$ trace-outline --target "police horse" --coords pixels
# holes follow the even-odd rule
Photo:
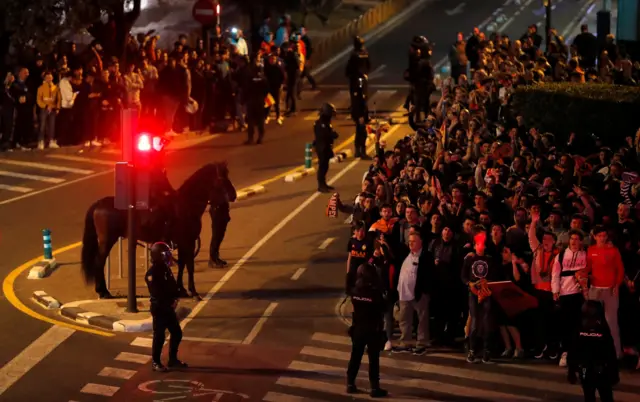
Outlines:
[[[154,243],[160,241],[172,241],[178,248],[178,274],[177,279],[182,297],[188,295],[183,286],[183,272],[186,265],[188,275],[188,289],[193,298],[200,298],[195,288],[194,276],[196,249],[202,227],[201,222],[202,217],[210,200],[221,198],[216,193],[225,192],[229,202],[236,200],[236,191],[229,177],[227,162],[218,162],[205,165],[188,178],[170,199],[168,208],[157,208],[139,212],[138,226],[136,230],[138,242]],[[106,260],[119,237],[127,237],[127,211],[119,210],[114,207],[114,196],[100,199],[90,206],[86,214],[81,257],[82,269],[86,282],[95,284],[95,289],[101,299],[113,298],[107,288],[104,271]],[[170,222],[170,239],[163,238],[163,227]]]

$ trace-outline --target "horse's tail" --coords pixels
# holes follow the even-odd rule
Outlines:
[[[82,243],[81,260],[82,270],[86,283],[93,283],[95,279],[95,268],[96,258],[99,251],[98,237],[94,223],[93,214],[97,207],[96,203],[91,206],[86,213]]]

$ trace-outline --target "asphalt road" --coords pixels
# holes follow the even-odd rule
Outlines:
[[[222,251],[232,264],[244,260],[222,290],[186,325],[183,357],[198,368],[188,373],[172,373],[164,377],[153,376],[139,358],[149,353],[147,346],[132,346],[133,336],[106,338],[56,328],[54,335],[66,339],[58,346],[40,345],[55,349],[32,369],[17,368],[27,373],[8,389],[10,373],[0,375],[0,401],[103,400],[90,392],[115,395],[114,400],[154,400],[184,396],[189,400],[212,400],[210,394],[197,397],[167,386],[185,383],[142,383],[164,379],[200,381],[204,387],[246,393],[250,400],[260,400],[271,391],[266,400],[283,401],[308,399],[284,399],[274,394],[293,394],[320,400],[347,400],[341,395],[346,347],[344,338],[327,335],[344,336],[344,326],[333,315],[341,291],[347,230],[341,222],[325,218],[326,196],[308,201],[316,186],[312,177],[293,184],[284,184],[281,175],[304,162],[304,144],[312,140],[311,126],[317,106],[327,100],[344,109],[349,105],[341,66],[323,82],[320,91],[304,93],[297,117],[286,120],[283,128],[271,123],[263,146],[242,146],[245,134],[224,134],[170,155],[167,161],[170,179],[176,187],[200,166],[211,161],[228,160],[233,181],[238,189],[261,182],[267,186],[267,193],[232,206],[232,223]],[[54,249],[80,240],[85,210],[94,201],[113,192],[112,164],[118,156],[104,151],[79,156],[61,151],[50,154],[30,152],[0,155],[0,233],[0,275],[6,276],[10,271],[42,252],[41,228],[52,229]],[[372,97],[378,110],[395,111],[406,95],[401,76],[406,60],[405,45],[415,33],[424,33],[437,43],[449,43],[457,31],[467,31],[489,18],[502,3],[491,1],[472,5],[443,25],[443,2],[434,3],[369,48],[375,60],[392,60],[377,83],[386,87],[373,88]],[[0,365],[4,365],[20,354],[33,352],[34,346],[24,350],[50,329],[50,325],[28,317],[5,301],[4,294],[0,297],[0,341]],[[468,389],[438,388],[432,383],[407,383],[411,377],[420,377],[418,367],[395,361],[386,364],[394,369],[394,394],[398,402],[409,395],[439,399],[442,395],[415,391],[415,387],[439,389],[446,394],[465,395]],[[335,184],[345,197],[356,194],[365,164],[361,164],[346,173]],[[521,372],[525,385],[516,394],[527,395],[531,387],[526,378],[554,379],[558,375],[547,367]],[[521,12],[509,27],[518,36],[535,17]],[[342,115],[335,123],[342,141],[352,136],[353,128]],[[459,356],[428,358],[445,367],[460,367]],[[301,205],[303,208],[257,249],[256,245]],[[488,392],[505,379],[499,376],[486,379],[480,387]],[[446,381],[436,375],[434,381],[458,385],[462,370],[443,374],[459,380]],[[491,394],[484,394],[488,400],[517,400]],[[446,53],[446,47],[436,47],[436,60]],[[322,378],[301,374],[306,371],[323,372]],[[327,238],[335,238],[323,251],[318,248]],[[332,165],[332,175],[349,165]],[[402,127],[393,136],[402,136],[408,128]],[[419,31],[436,28],[440,35]],[[226,395],[222,401],[240,400]],[[290,279],[297,272],[302,272],[297,280]],[[505,392],[516,393],[508,384]],[[263,321],[260,332],[254,329]],[[202,238],[209,238],[206,228]],[[567,22],[572,18],[567,10]],[[149,343],[138,340],[137,345]]]

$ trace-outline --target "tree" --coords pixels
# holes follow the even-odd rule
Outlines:
[[[141,0],[0,0],[0,11],[5,18],[0,20],[0,28],[4,34],[10,36],[12,42],[18,47],[31,46],[42,52],[50,52],[60,39],[85,29],[97,40],[102,44],[107,55],[121,57],[124,52],[127,36],[140,13]]]

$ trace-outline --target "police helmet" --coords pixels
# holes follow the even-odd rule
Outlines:
[[[168,266],[172,265],[173,262],[172,249],[167,243],[161,242],[156,242],[151,246],[150,251],[150,257],[153,264],[158,263],[162,263]]]
[[[336,109],[334,105],[330,103],[325,103],[321,106],[320,111],[320,116],[330,118],[335,116],[336,114]]]
[[[365,43],[363,38],[359,36],[357,36],[354,38],[353,45],[354,49],[357,50],[362,50],[364,46],[364,42]]]

